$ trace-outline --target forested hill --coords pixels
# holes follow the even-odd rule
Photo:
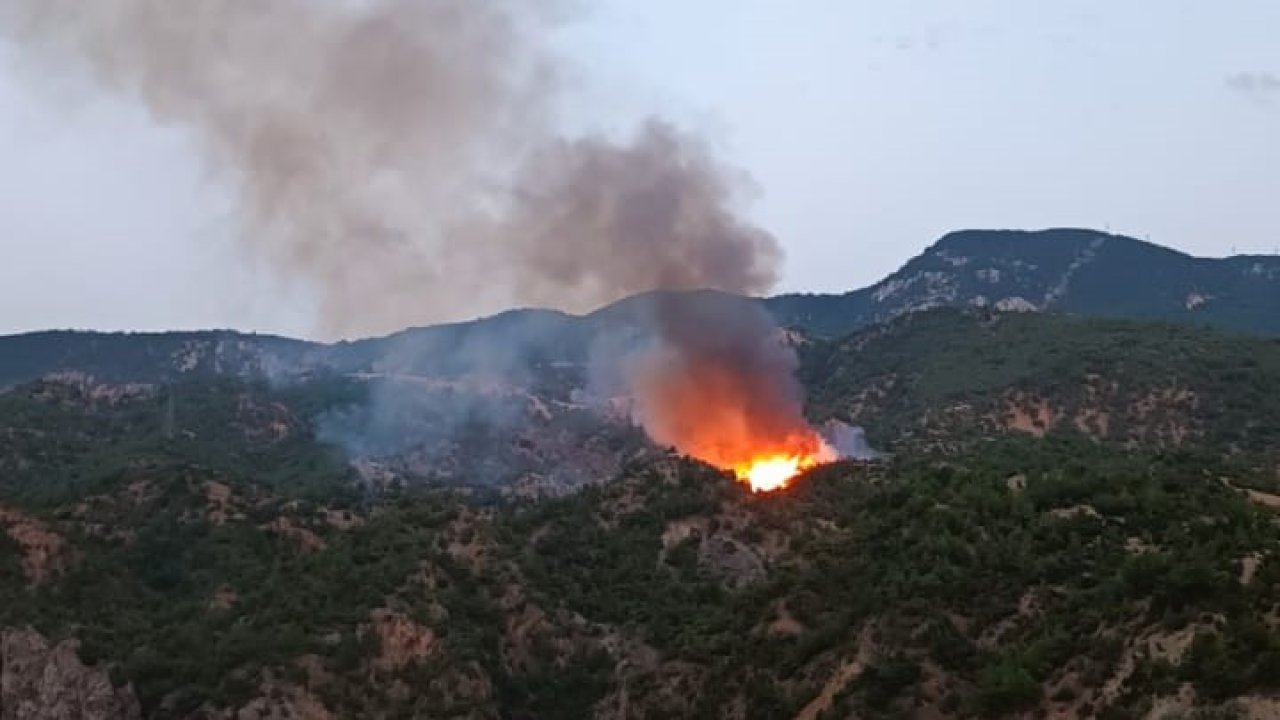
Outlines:
[[[838,295],[784,295],[765,301],[782,323],[832,338],[905,313],[932,307],[991,307],[1004,310],[1049,311],[1090,316],[1154,319],[1263,335],[1280,335],[1280,256],[1237,256],[1220,259],[1198,258],[1133,238],[1088,230],[1058,229],[1039,231],[969,230],[948,234],[887,278],[869,287]]]
[[[1018,432],[1042,435],[1054,430],[1079,433],[1106,440],[1170,447],[1191,444],[1259,451],[1280,444],[1280,341],[1172,324],[972,310],[938,310],[912,314],[829,343],[817,343],[804,347],[802,375],[809,392],[810,412],[819,417],[835,416],[867,426],[873,440],[888,443],[987,436],[993,433]]]
[[[621,413],[575,399],[584,377],[546,358],[574,357],[577,320],[557,314],[509,314],[496,336],[467,325],[431,331],[481,357],[494,337],[561,337],[554,354],[535,342],[502,360],[530,361],[504,384],[474,381],[461,366],[356,343],[325,347],[269,338],[270,355],[236,354],[248,336],[181,337],[157,354],[120,355],[101,374],[64,372],[0,391],[0,709],[58,703],[84,718],[448,717],[527,718],[1162,717],[1275,717],[1280,708],[1280,481],[1274,449],[1280,442],[1280,341],[1171,324],[973,309],[915,312],[837,340],[797,340],[812,418],[839,417],[865,424],[884,461],[821,466],[778,494],[753,495],[729,476],[649,444]],[[281,383],[263,382],[277,360],[362,371],[298,373]],[[380,357],[409,363],[412,374],[387,373]]]
[[[1263,336],[1280,335],[1280,256],[1241,256],[1222,259],[1195,258],[1139,240],[1085,230],[966,231],[949,234],[880,283],[841,295],[784,295],[761,300],[781,324],[813,337],[832,339],[912,312],[941,307],[1075,314],[1080,316],[1157,320]],[[54,372],[74,370],[109,380],[150,382],[212,375],[248,377],[328,371],[463,372],[481,367],[503,373],[541,364],[582,364],[599,334],[623,331],[657,294],[631,297],[582,317],[538,309],[517,310],[474,321],[408,329],[390,336],[331,345],[225,331],[129,334],[125,333],[41,332],[0,338],[0,388]],[[716,293],[688,293],[689,303],[723,296]]]
[[[1059,434],[993,436],[979,448],[901,453],[883,464],[822,466],[779,494],[759,495],[701,464],[658,455],[635,457],[597,484],[559,498],[494,502],[431,485],[363,488],[301,428],[270,416],[214,416],[188,441],[133,442],[133,462],[89,462],[104,446],[74,441],[94,420],[58,435],[36,413],[3,419],[4,432],[24,432],[35,452],[21,456],[29,479],[62,473],[62,492],[42,497],[29,486],[0,487],[0,704],[60,702],[86,719],[300,717],[586,718],[1105,717],[1275,717],[1280,661],[1279,495],[1257,489],[1271,478],[1246,464],[1202,449],[1132,449]],[[81,400],[45,393],[29,402],[72,414]],[[115,424],[117,443],[142,430]],[[224,388],[233,409],[242,390]]]

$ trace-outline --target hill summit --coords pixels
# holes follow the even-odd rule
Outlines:
[[[1219,259],[1199,258],[1134,238],[1085,229],[1050,229],[1038,231],[998,230],[966,230],[949,233],[890,276],[871,286],[839,295],[797,294],[778,296],[765,301],[781,323],[826,336],[837,336],[909,312],[941,306],[988,306],[1007,311],[1051,311],[1092,316],[1141,318],[1211,326],[1242,332],[1271,335],[1280,332],[1280,256],[1237,256]]]
[[[1280,256],[1237,256],[1219,259],[1198,258],[1134,238],[1081,229],[1055,229],[1038,231],[968,230],[949,233],[875,285],[841,294],[791,294],[759,299],[780,325],[816,338],[836,338],[917,311],[939,308],[982,308],[1005,312],[1048,312],[1083,316],[1165,321],[1264,336],[1280,336]],[[670,293],[658,291],[631,296],[582,317],[544,309],[514,310],[473,321],[407,329],[389,336],[327,345],[270,336],[221,331],[125,334],[53,331],[0,337],[0,389],[59,371],[84,372],[103,380],[148,382],[206,376],[256,377],[322,371],[343,372],[456,373],[483,369],[501,374],[533,365],[581,365],[602,336],[624,334]],[[754,301],[711,291],[680,293],[693,304]]]

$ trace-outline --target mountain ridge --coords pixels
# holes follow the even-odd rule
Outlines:
[[[1272,310],[1280,305],[1280,257],[1251,255],[1206,259],[1135,238],[1087,229],[1058,228],[1042,230],[964,230],[948,233],[877,284],[840,294],[790,294],[771,297],[766,302],[781,323],[836,337],[910,311],[943,305],[993,306],[1009,310],[1044,310],[1111,317],[1128,317],[1217,326],[1232,330],[1269,335],[1280,333],[1280,315]],[[1138,267],[1147,270],[1140,284],[1125,275]]]
[[[785,294],[758,299],[782,326],[813,336],[835,338],[907,313],[941,306],[991,308],[1000,311],[1047,311],[1086,316],[1143,319],[1214,327],[1266,337],[1280,333],[1280,257],[1245,255],[1217,259],[1200,258],[1134,238],[1085,229],[1062,228],[1043,230],[965,230],[948,233],[880,282],[841,294]],[[500,371],[531,363],[586,363],[595,338],[639,324],[653,302],[672,293],[655,291],[621,299],[581,316],[551,309],[519,308],[475,320],[407,328],[391,335],[326,343],[230,330],[150,332],[39,331],[0,337],[0,387],[28,381],[50,371],[79,370],[110,379],[160,379],[205,374],[270,376],[283,370],[355,372],[393,365],[399,370],[428,368],[434,372],[471,370],[476,364]],[[728,295],[714,290],[678,293],[690,302]]]

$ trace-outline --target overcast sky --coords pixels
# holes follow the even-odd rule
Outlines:
[[[1216,3],[1188,0],[961,1],[745,0],[597,0],[556,42],[575,62],[571,114],[575,126],[619,128],[655,111],[704,134],[728,161],[752,174],[760,193],[749,213],[780,239],[788,256],[781,290],[842,291],[875,282],[950,229],[979,227],[1033,228],[1070,225],[1113,229],[1199,255],[1276,251],[1280,241],[1280,1],[1248,0]],[[122,99],[78,93],[73,80],[45,76],[0,44],[0,333],[52,327],[131,329],[226,327],[306,334],[312,326],[310,298],[277,290],[268,271],[235,254],[232,194],[205,174],[184,132],[155,126],[143,110]]]

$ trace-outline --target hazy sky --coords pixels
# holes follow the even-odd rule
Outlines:
[[[1248,0],[1215,3],[1187,0],[951,1],[773,0],[597,0],[555,42],[573,61],[572,124],[593,128],[622,128],[655,111],[704,134],[727,160],[753,174],[760,193],[749,214],[779,237],[788,255],[782,290],[841,291],[869,284],[899,266],[947,230],[974,227],[1106,227],[1200,255],[1276,251],[1280,233],[1280,1]],[[312,326],[309,298],[277,290],[269,272],[235,253],[232,196],[204,171],[183,131],[154,126],[144,111],[122,99],[84,94],[73,79],[48,77],[0,44],[0,333],[51,327],[118,329],[232,327],[306,334]]]

